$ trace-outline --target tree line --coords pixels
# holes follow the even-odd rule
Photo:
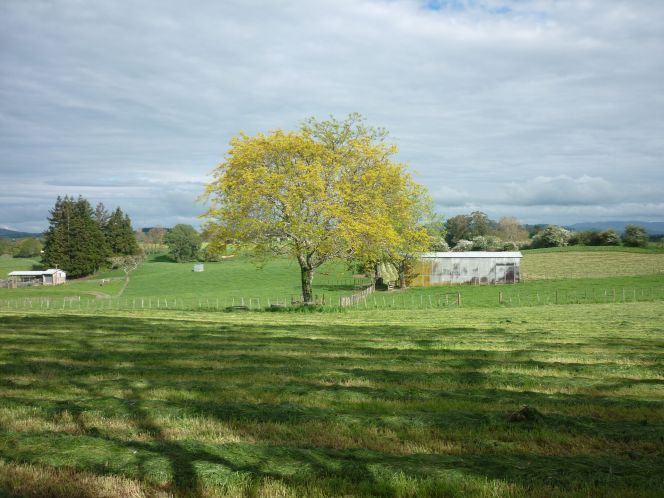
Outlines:
[[[645,228],[635,225],[627,225],[622,235],[612,229],[602,230],[573,231],[557,225],[539,225],[531,226],[523,225],[515,217],[504,217],[497,221],[491,219],[480,210],[467,214],[461,214],[448,219],[437,227],[439,241],[435,250],[445,251],[450,249],[454,251],[487,250],[495,251],[568,246],[568,245],[611,246],[646,247],[651,239]]]
[[[45,234],[42,262],[45,266],[62,268],[70,277],[81,277],[94,273],[102,267],[108,265],[111,258],[116,257],[137,255],[140,251],[131,224],[130,218],[118,207],[110,213],[101,202],[93,209],[89,201],[81,196],[77,198],[66,196],[57,198],[55,205],[49,212],[49,226]]]

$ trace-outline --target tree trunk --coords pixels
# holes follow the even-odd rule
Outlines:
[[[406,282],[406,270],[407,270],[405,261],[402,261],[399,265],[398,274],[399,272],[399,286],[401,289],[405,289],[407,287]]]
[[[312,287],[314,274],[314,269],[310,267],[301,265],[301,278],[302,292],[303,302],[306,304],[313,304],[313,291]]]

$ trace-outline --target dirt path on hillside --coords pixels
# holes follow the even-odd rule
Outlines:
[[[93,296],[97,299],[108,299],[117,298],[121,297],[129,283],[129,280],[127,279],[122,287],[116,295],[111,295],[107,293],[99,291],[86,291],[85,293]]]
[[[108,299],[112,297],[112,296],[106,293],[97,291],[86,291],[85,293],[93,296],[97,299]]]

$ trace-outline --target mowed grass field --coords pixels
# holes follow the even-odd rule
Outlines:
[[[521,270],[525,280],[612,277],[656,274],[664,276],[664,252],[641,251],[617,250],[598,250],[598,248],[583,248],[586,250],[567,250],[563,251],[541,250],[524,251]]]
[[[147,312],[95,314],[57,313],[2,313],[0,321],[0,496],[121,496],[345,496],[622,497],[661,496],[664,479],[664,304],[652,302],[557,306],[510,309],[462,309],[417,311],[363,310],[335,314]],[[509,419],[524,404],[538,411],[526,420]]]

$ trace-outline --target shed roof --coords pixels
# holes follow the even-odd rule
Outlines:
[[[521,258],[522,256],[521,252],[517,251],[514,252],[510,251],[468,251],[464,252],[428,252],[421,255],[422,258]]]
[[[58,272],[65,273],[62,269],[48,269],[43,271],[15,271],[8,273],[8,276],[35,276],[52,275]]]

